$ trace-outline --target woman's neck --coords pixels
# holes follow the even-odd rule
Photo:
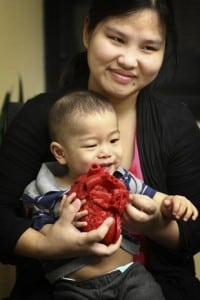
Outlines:
[[[116,112],[119,119],[127,119],[127,116],[129,119],[129,116],[135,113],[136,109],[137,97],[135,97],[132,95],[131,97],[124,99],[122,99],[110,98],[110,101],[115,109]]]
[[[136,99],[135,101],[131,100],[133,101],[126,101],[122,102],[115,106],[116,114],[117,112],[119,126],[121,139],[123,147],[123,156],[122,163],[123,167],[127,168],[128,170],[131,165],[134,154],[134,143],[136,132],[137,117],[136,108]]]

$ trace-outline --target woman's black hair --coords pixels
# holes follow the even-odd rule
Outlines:
[[[169,58],[173,56],[173,62],[176,62],[176,47],[177,43],[175,27],[173,10],[171,0],[93,0],[88,12],[88,25],[87,27],[88,33],[93,33],[92,32],[96,27],[99,23],[110,17],[115,17],[125,15],[136,12],[146,9],[151,9],[155,10],[158,14],[161,23],[164,27],[166,31],[166,44],[165,55],[162,70]],[[67,82],[72,84],[73,80],[79,78],[79,83],[83,81],[83,77],[86,81],[89,75],[89,70],[87,64],[87,59],[86,55],[82,53],[76,57],[71,67],[68,71],[68,80],[64,79],[65,87]],[[74,68],[76,74],[74,76],[72,72]]]

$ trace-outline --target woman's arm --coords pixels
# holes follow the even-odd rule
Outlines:
[[[187,197],[196,206],[199,211],[200,207],[200,132],[191,114],[185,105],[174,103],[171,98],[167,101],[152,101],[148,100],[140,111],[141,114],[140,119],[146,124],[142,124],[138,133],[139,145],[139,149],[142,167],[145,182],[156,189],[171,195],[181,195]],[[182,220],[176,220],[179,232],[179,240],[178,249],[187,255],[193,255],[200,250],[200,220],[198,217],[196,221],[190,220],[187,223]],[[150,114],[151,110],[157,118],[151,119],[144,117]],[[146,108],[146,104],[151,106]]]
[[[0,149],[0,233],[1,245],[0,250],[1,256],[3,261],[12,260],[13,250],[16,243],[21,234],[29,228],[31,221],[23,217],[21,203],[19,199],[22,194],[25,187],[36,175],[42,162],[50,157],[50,153],[48,149],[49,140],[48,136],[47,123],[46,125],[48,110],[53,100],[53,96],[46,94],[37,96],[34,100],[28,101],[23,107],[22,109],[7,131]]]
[[[168,137],[173,137],[173,147],[170,149],[167,174],[168,193],[172,194],[178,194],[187,197],[197,208],[199,212],[200,208],[200,135],[200,131],[187,108],[183,106],[183,108],[176,112],[176,120],[174,120],[174,129],[172,126],[170,132],[168,130]],[[193,255],[200,251],[200,218],[197,218],[196,221],[190,220],[187,223],[182,220],[176,220],[179,228],[179,249],[188,256]]]
[[[124,224],[129,230],[133,232],[137,232],[159,243],[168,248],[174,248],[178,247],[179,239],[179,233],[178,226],[176,221],[169,218],[165,218],[162,214],[159,207],[155,201],[153,201],[148,197],[144,195],[135,194],[131,194],[129,198],[129,202],[126,207],[126,209],[123,215]]]
[[[110,218],[106,219],[98,229],[87,232],[82,232],[73,225],[74,218],[81,205],[81,201],[77,199],[70,203],[67,200],[63,205],[61,214],[58,220],[53,224],[48,227],[44,234],[33,229],[29,228],[21,235],[16,244],[15,253],[18,255],[26,256],[39,259],[53,259],[71,257],[77,255],[83,255],[89,253],[99,255],[109,255],[116,251],[120,247],[121,237],[119,239],[115,244],[111,244],[107,246],[99,242],[104,238],[114,219]]]

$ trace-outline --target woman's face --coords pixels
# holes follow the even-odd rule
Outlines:
[[[157,75],[162,65],[165,47],[165,32],[156,12],[149,9],[147,9],[136,13],[118,17],[111,17],[106,19],[97,25],[95,29],[90,33],[87,32],[87,21],[84,28],[84,44],[88,52],[88,62],[90,70],[89,84],[89,88],[110,97],[119,98],[126,98],[134,95],[136,96],[141,89],[153,81]]]

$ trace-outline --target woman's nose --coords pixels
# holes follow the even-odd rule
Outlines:
[[[118,60],[119,65],[125,68],[136,68],[138,65],[138,54],[136,50],[137,49],[130,48],[128,49],[126,49],[119,55]]]

